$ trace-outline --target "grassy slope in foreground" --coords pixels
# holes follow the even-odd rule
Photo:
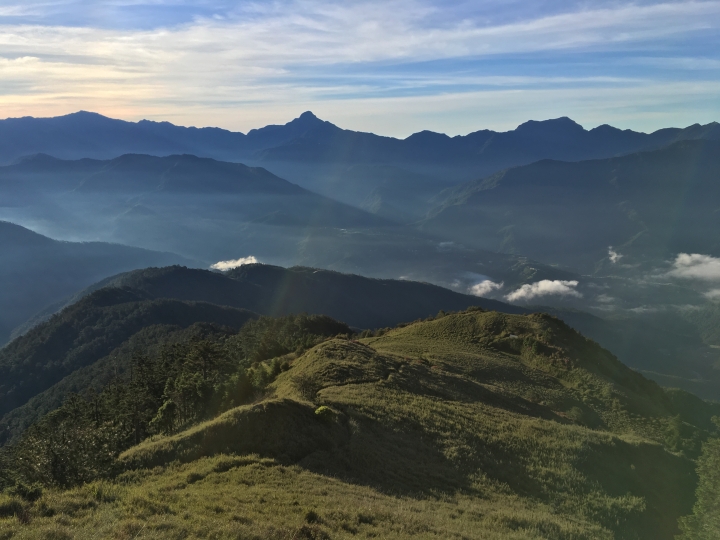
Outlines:
[[[56,538],[365,538],[509,538],[526,539],[673,538],[678,517],[691,511],[695,481],[692,461],[666,451],[660,443],[674,407],[661,388],[619,363],[611,354],[547,315],[518,316],[473,310],[407,326],[363,341],[329,340],[304,354],[273,384],[271,393],[258,403],[233,409],[215,419],[178,434],[146,441],[120,457],[127,471],[111,482],[98,482],[67,492],[47,492],[33,507],[29,526],[14,520],[0,521],[7,538],[37,538],[42,530]],[[330,408],[317,415],[318,405]]]

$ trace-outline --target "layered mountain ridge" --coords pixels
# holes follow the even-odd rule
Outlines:
[[[587,273],[619,271],[608,258],[608,246],[613,246],[625,259],[622,264],[648,264],[671,258],[680,252],[694,252],[720,256],[716,207],[720,196],[716,181],[720,175],[720,141],[695,140],[678,142],[662,148],[614,158],[573,163],[549,160],[509,169],[488,177],[448,190],[443,201],[432,211],[421,227],[426,231],[484,249],[523,254],[547,262],[552,262]]]
[[[176,255],[115,244],[99,242],[89,242],[85,243],[57,241],[14,224],[0,221],[0,281],[4,284],[0,291],[0,347],[10,338],[13,330],[43,309],[64,301],[73,294],[112,274],[149,266],[175,264],[196,265],[193,260]]]
[[[618,129],[605,125],[587,131],[569,118],[527,122],[506,133],[484,130],[453,137],[425,130],[402,139],[343,129],[308,112],[283,125],[271,125],[251,130],[246,134],[214,128],[185,128],[168,123],[144,120],[136,123],[112,119],[96,114],[82,111],[61,117],[5,119],[0,124],[0,162],[9,163],[23,156],[42,153],[65,159],[93,158],[106,160],[133,153],[157,155],[188,154],[262,166],[281,177],[316,192],[379,214],[404,221],[412,221],[428,210],[429,200],[442,189],[457,183],[488,175],[508,167],[527,164],[541,159],[578,160],[605,158],[663,146],[681,140],[720,138],[720,129],[716,123],[658,130],[650,134]],[[397,191],[412,193],[413,204],[405,203]]]
[[[137,123],[111,119],[95,113],[81,112],[53,118],[12,118],[0,121],[0,134],[12,134],[0,148],[0,159],[8,162],[29,154],[44,153],[66,159],[92,158],[107,159],[130,153],[143,153],[163,155],[188,153],[225,160],[249,159],[258,151],[260,159],[301,161],[317,158],[333,161],[362,162],[383,162],[473,160],[503,161],[534,160],[545,158],[576,160],[613,156],[666,145],[679,140],[720,138],[720,128],[717,123],[659,130],[650,134],[619,129],[606,125],[587,130],[567,117],[542,121],[529,121],[508,132],[484,130],[453,137],[429,131],[419,132],[402,139],[343,129],[320,119],[308,111],[284,125],[273,125],[251,130],[246,134],[215,128],[197,128],[176,126],[168,122],[141,121]]]

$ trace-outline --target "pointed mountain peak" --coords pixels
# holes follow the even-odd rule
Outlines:
[[[291,121],[288,125],[299,126],[305,129],[323,125],[329,124],[329,122],[324,121],[318,118],[315,114],[310,111],[306,111],[297,118]]]

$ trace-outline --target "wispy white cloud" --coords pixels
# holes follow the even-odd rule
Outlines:
[[[636,126],[637,118],[668,121],[656,111],[676,111],[679,118],[689,118],[686,103],[694,103],[705,112],[717,93],[718,81],[658,81],[640,77],[567,73],[536,75],[501,74],[469,75],[466,69],[446,69],[434,74],[387,76],[387,66],[425,62],[469,61],[518,54],[619,50],[641,44],[720,27],[720,1],[619,4],[615,2],[576,3],[544,13],[529,9],[503,18],[490,17],[492,10],[468,11],[420,0],[340,2],[299,0],[268,2],[202,2],[202,8],[181,22],[144,29],[42,24],[0,24],[0,92],[7,115],[56,114],[84,108],[127,118],[167,118],[184,124],[216,124],[243,130],[272,121],[285,120],[309,107],[355,129],[367,129],[367,104],[376,119],[391,115],[386,133],[408,125],[403,117],[423,118],[423,126],[453,132],[526,120],[554,103],[552,115],[572,114],[601,123],[612,120],[609,110]],[[20,2],[3,6],[6,16],[81,8],[86,2]],[[189,2],[100,2],[102,9],[121,6],[189,7]],[[426,106],[435,99],[453,104],[453,116],[434,111],[435,119],[428,115]],[[513,110],[513,104],[521,109],[513,119],[496,111]],[[337,65],[357,72],[339,76]],[[494,87],[498,90],[478,91],[477,86]],[[399,90],[406,92],[402,97],[390,95]],[[470,109],[476,116],[463,120]],[[543,92],[555,92],[549,101]]]
[[[115,31],[98,29],[24,25],[3,27],[3,50],[18,50],[31,44],[37,50],[56,52],[58,44],[62,49],[75,48],[78,36],[83,36],[85,43],[103,46],[82,48],[82,54],[103,56],[112,51],[137,52],[140,57],[152,50],[161,49],[168,53],[198,53],[207,58],[218,53],[220,62],[230,59],[279,67],[292,63],[315,64],[385,61],[402,58],[417,61],[537,51],[595,46],[605,50],[614,44],[649,40],[669,35],[716,27],[720,14],[720,1],[674,2],[646,5],[633,4],[620,7],[581,10],[499,25],[487,25],[485,20],[464,19],[433,25],[442,7],[415,0],[395,0],[380,2],[354,2],[348,3],[296,1],[292,2],[244,3],[222,20],[207,16],[176,28],[164,28],[148,31]],[[21,5],[4,8],[8,10],[23,9]]]
[[[225,271],[230,270],[237,267],[249,264],[254,264],[259,262],[255,256],[250,256],[232,260],[220,261],[210,266],[210,268],[216,270]]]
[[[503,288],[504,284],[503,282],[497,283],[490,280],[486,279],[469,287],[468,292],[473,295],[480,297],[484,297],[493,292],[499,290]]]
[[[524,284],[518,289],[505,296],[507,300],[512,302],[519,301],[528,301],[538,297],[553,295],[579,297],[583,295],[577,291],[578,281],[572,280],[565,281],[563,280],[542,280],[531,284]]]

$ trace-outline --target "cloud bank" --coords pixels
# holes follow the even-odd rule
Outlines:
[[[243,265],[259,263],[258,259],[254,256],[249,256],[233,260],[220,261],[210,266],[210,268],[215,270],[226,271]]]
[[[548,280],[543,280],[530,284],[525,284],[505,297],[508,301],[528,301],[537,297],[552,295],[582,297],[582,294],[577,291],[578,281]]]
[[[673,269],[667,274],[670,276],[685,279],[693,279],[707,281],[720,281],[720,258],[713,257],[708,255],[679,253],[673,263]]]
[[[480,297],[483,297],[487,295],[496,290],[502,289],[504,282],[498,283],[494,282],[488,279],[480,282],[469,287],[468,292],[473,295]]]

